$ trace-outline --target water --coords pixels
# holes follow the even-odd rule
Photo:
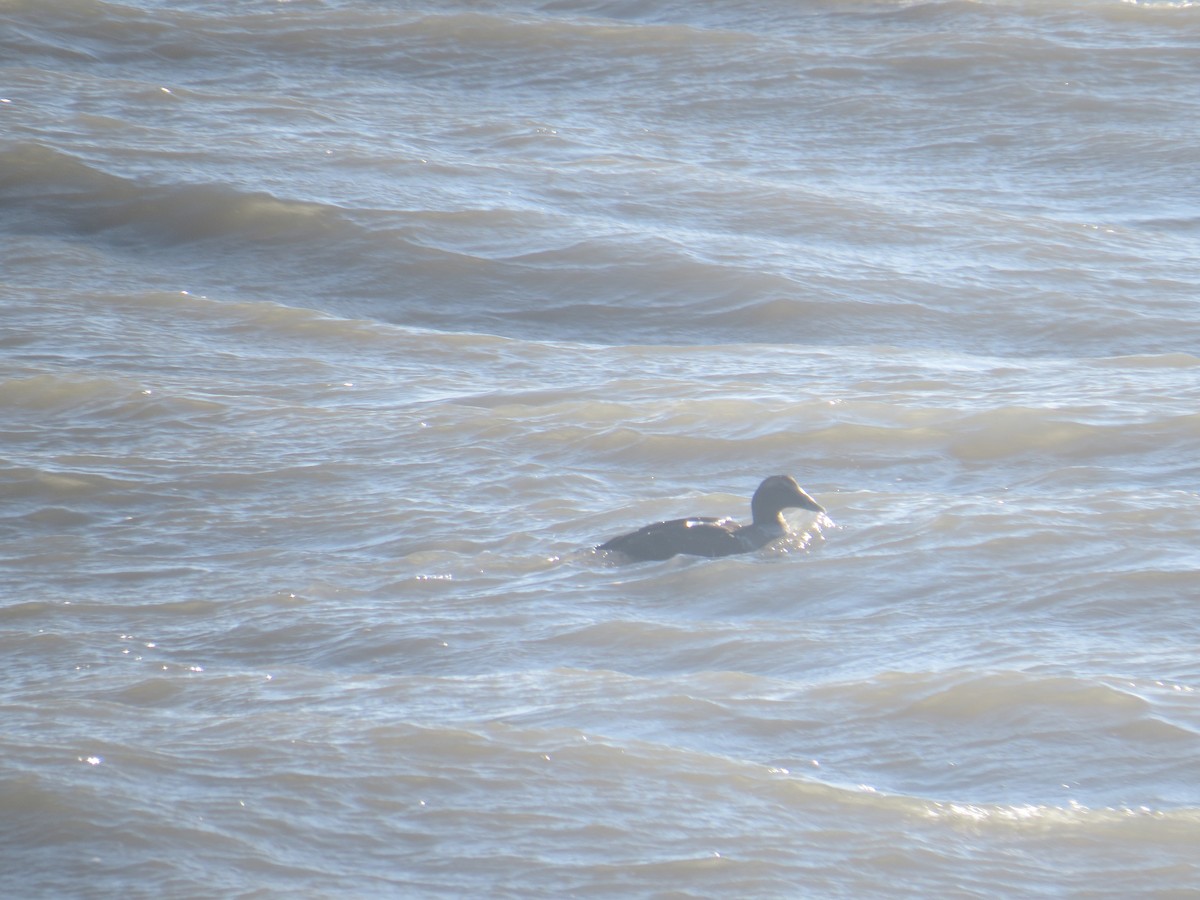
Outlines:
[[[0,875],[11,896],[455,896],[532,897],[1195,896],[1200,894],[1197,439],[1200,435],[1197,282],[1200,13],[1191,2],[992,0],[985,2],[451,2],[0,2],[0,802]],[[792,472],[829,515],[792,514],[793,537],[753,556],[620,566],[589,548],[648,521],[689,514],[745,514],[753,487],[774,472]]]

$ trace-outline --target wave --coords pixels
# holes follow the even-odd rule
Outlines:
[[[25,143],[0,150],[0,193],[10,213],[21,218],[9,221],[9,228],[45,233],[51,227],[79,236],[103,234],[114,240],[163,247],[220,239],[231,241],[252,240],[263,244],[327,240],[338,230],[335,211],[317,204],[282,200],[260,191],[244,192],[225,185],[162,185],[111,175],[77,157],[38,143]]]
[[[217,15],[201,4],[149,11],[136,4],[101,0],[50,0],[16,9],[8,41],[0,40],[0,48],[15,54],[49,56],[59,64],[161,62],[165,67],[196,61],[237,67],[270,59],[287,66],[302,58],[307,67],[377,73],[382,70],[424,80],[450,76],[467,84],[537,85],[561,79],[626,80],[621,66],[604,65],[615,56],[628,62],[642,58],[647,66],[659,65],[677,52],[689,57],[702,49],[735,53],[754,39],[750,36],[715,28],[701,20],[694,25],[653,21],[655,16],[581,17],[563,9],[532,8],[495,13],[470,9],[433,12],[341,6],[293,11],[285,6],[223,10]],[[528,66],[529,55],[536,54],[538,66]]]

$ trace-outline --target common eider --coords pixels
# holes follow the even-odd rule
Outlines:
[[[657,522],[608,541],[596,549],[616,552],[636,561],[666,560],[678,553],[706,557],[720,557],[757,550],[786,535],[786,526],[781,514],[783,509],[798,508],[823,513],[825,509],[805,492],[790,475],[775,475],[765,479],[753,495],[751,506],[753,520],[750,525],[740,526],[732,518],[696,517]]]

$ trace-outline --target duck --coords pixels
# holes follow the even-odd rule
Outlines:
[[[652,523],[630,533],[616,537],[598,546],[597,550],[621,555],[633,561],[662,561],[679,554],[715,558],[755,551],[788,534],[782,515],[784,509],[796,508],[821,513],[826,511],[789,475],[773,475],[762,481],[751,499],[752,523],[740,526],[734,519],[726,517],[692,517]]]

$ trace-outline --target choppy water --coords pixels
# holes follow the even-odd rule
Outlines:
[[[11,896],[448,896],[533,897],[1194,896],[1200,892],[1200,518],[1198,498],[1200,8],[1191,3],[1078,0],[415,3],[0,0],[0,878]],[[818,521],[796,514],[792,540],[753,556],[618,566],[588,548],[646,521],[686,514],[741,513],[760,478],[790,471],[830,512]]]

